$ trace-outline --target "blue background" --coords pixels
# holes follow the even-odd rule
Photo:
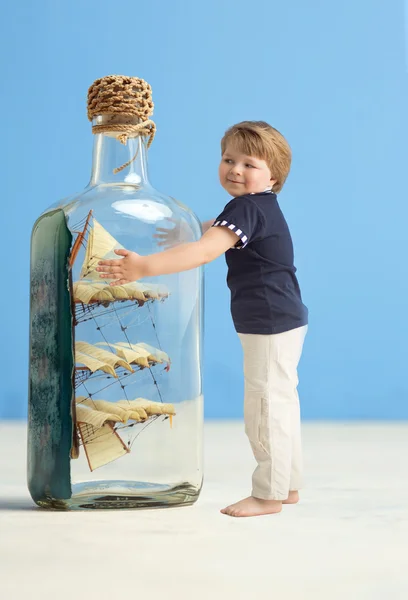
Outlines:
[[[300,389],[303,419],[399,419],[408,417],[406,232],[408,212],[406,191],[407,81],[404,2],[377,0],[344,0],[340,3],[296,0],[286,2],[228,0],[123,2],[65,0],[4,2],[0,34],[2,65],[0,108],[2,119],[1,167],[1,275],[0,418],[25,418],[27,396],[29,246],[31,226],[42,210],[60,198],[81,190],[88,182],[91,165],[92,134],[86,116],[86,92],[93,79],[112,73],[143,77],[152,85],[158,134],[149,154],[150,178],[155,187],[189,205],[203,221],[216,216],[228,199],[218,182],[219,141],[228,126],[243,119],[265,119],[280,130],[290,142],[294,156],[292,170],[280,199],[294,238],[298,274],[304,299],[310,310],[310,325],[300,368]],[[207,417],[242,417],[241,349],[230,319],[225,263],[222,257],[206,268],[205,395]]]

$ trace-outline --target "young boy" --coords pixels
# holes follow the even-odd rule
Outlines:
[[[221,141],[222,158],[219,170],[220,183],[233,198],[216,219],[205,223],[203,237],[196,242],[182,244],[160,253],[144,256],[125,250],[115,251],[123,258],[99,262],[101,277],[115,279],[114,286],[147,277],[173,273],[191,269],[210,262],[225,252],[228,269],[227,283],[230,289],[232,318],[243,348],[245,392],[244,409],[245,429],[258,465],[252,477],[252,495],[222,510],[224,514],[238,517],[280,513],[283,504],[296,503],[302,482],[302,467],[297,369],[307,328],[308,310],[303,304],[295,272],[292,240],[287,224],[275,196],[282,188],[290,169],[291,151],[286,139],[275,129],[264,122],[246,121],[230,127]]]

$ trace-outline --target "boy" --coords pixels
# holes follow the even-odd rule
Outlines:
[[[251,496],[223,509],[222,513],[238,517],[278,513],[284,505],[298,502],[302,470],[297,368],[307,328],[308,309],[303,305],[293,262],[293,245],[287,224],[275,196],[282,188],[290,169],[291,151],[286,139],[274,128],[262,121],[246,121],[230,127],[221,141],[222,158],[219,170],[220,184],[233,197],[215,221],[205,222],[203,237],[196,242],[182,244],[151,256],[142,256],[126,250],[115,251],[122,259],[99,261],[101,277],[116,279],[111,285],[118,285],[146,277],[167,274],[192,269],[205,264],[225,253],[228,267],[227,283],[231,291],[231,311],[235,327],[243,347],[245,392],[244,409],[245,429],[258,465],[253,475]]]

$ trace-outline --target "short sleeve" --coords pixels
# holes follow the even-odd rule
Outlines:
[[[264,217],[256,204],[250,199],[246,197],[241,197],[235,199],[228,203],[222,212],[215,220],[213,227],[227,227],[236,233],[240,238],[234,247],[236,249],[243,249],[252,241],[261,235],[264,228]]]

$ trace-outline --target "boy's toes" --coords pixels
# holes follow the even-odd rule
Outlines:
[[[230,505],[220,511],[223,514],[225,514],[229,516],[238,517],[243,515],[242,511],[234,505]]]

